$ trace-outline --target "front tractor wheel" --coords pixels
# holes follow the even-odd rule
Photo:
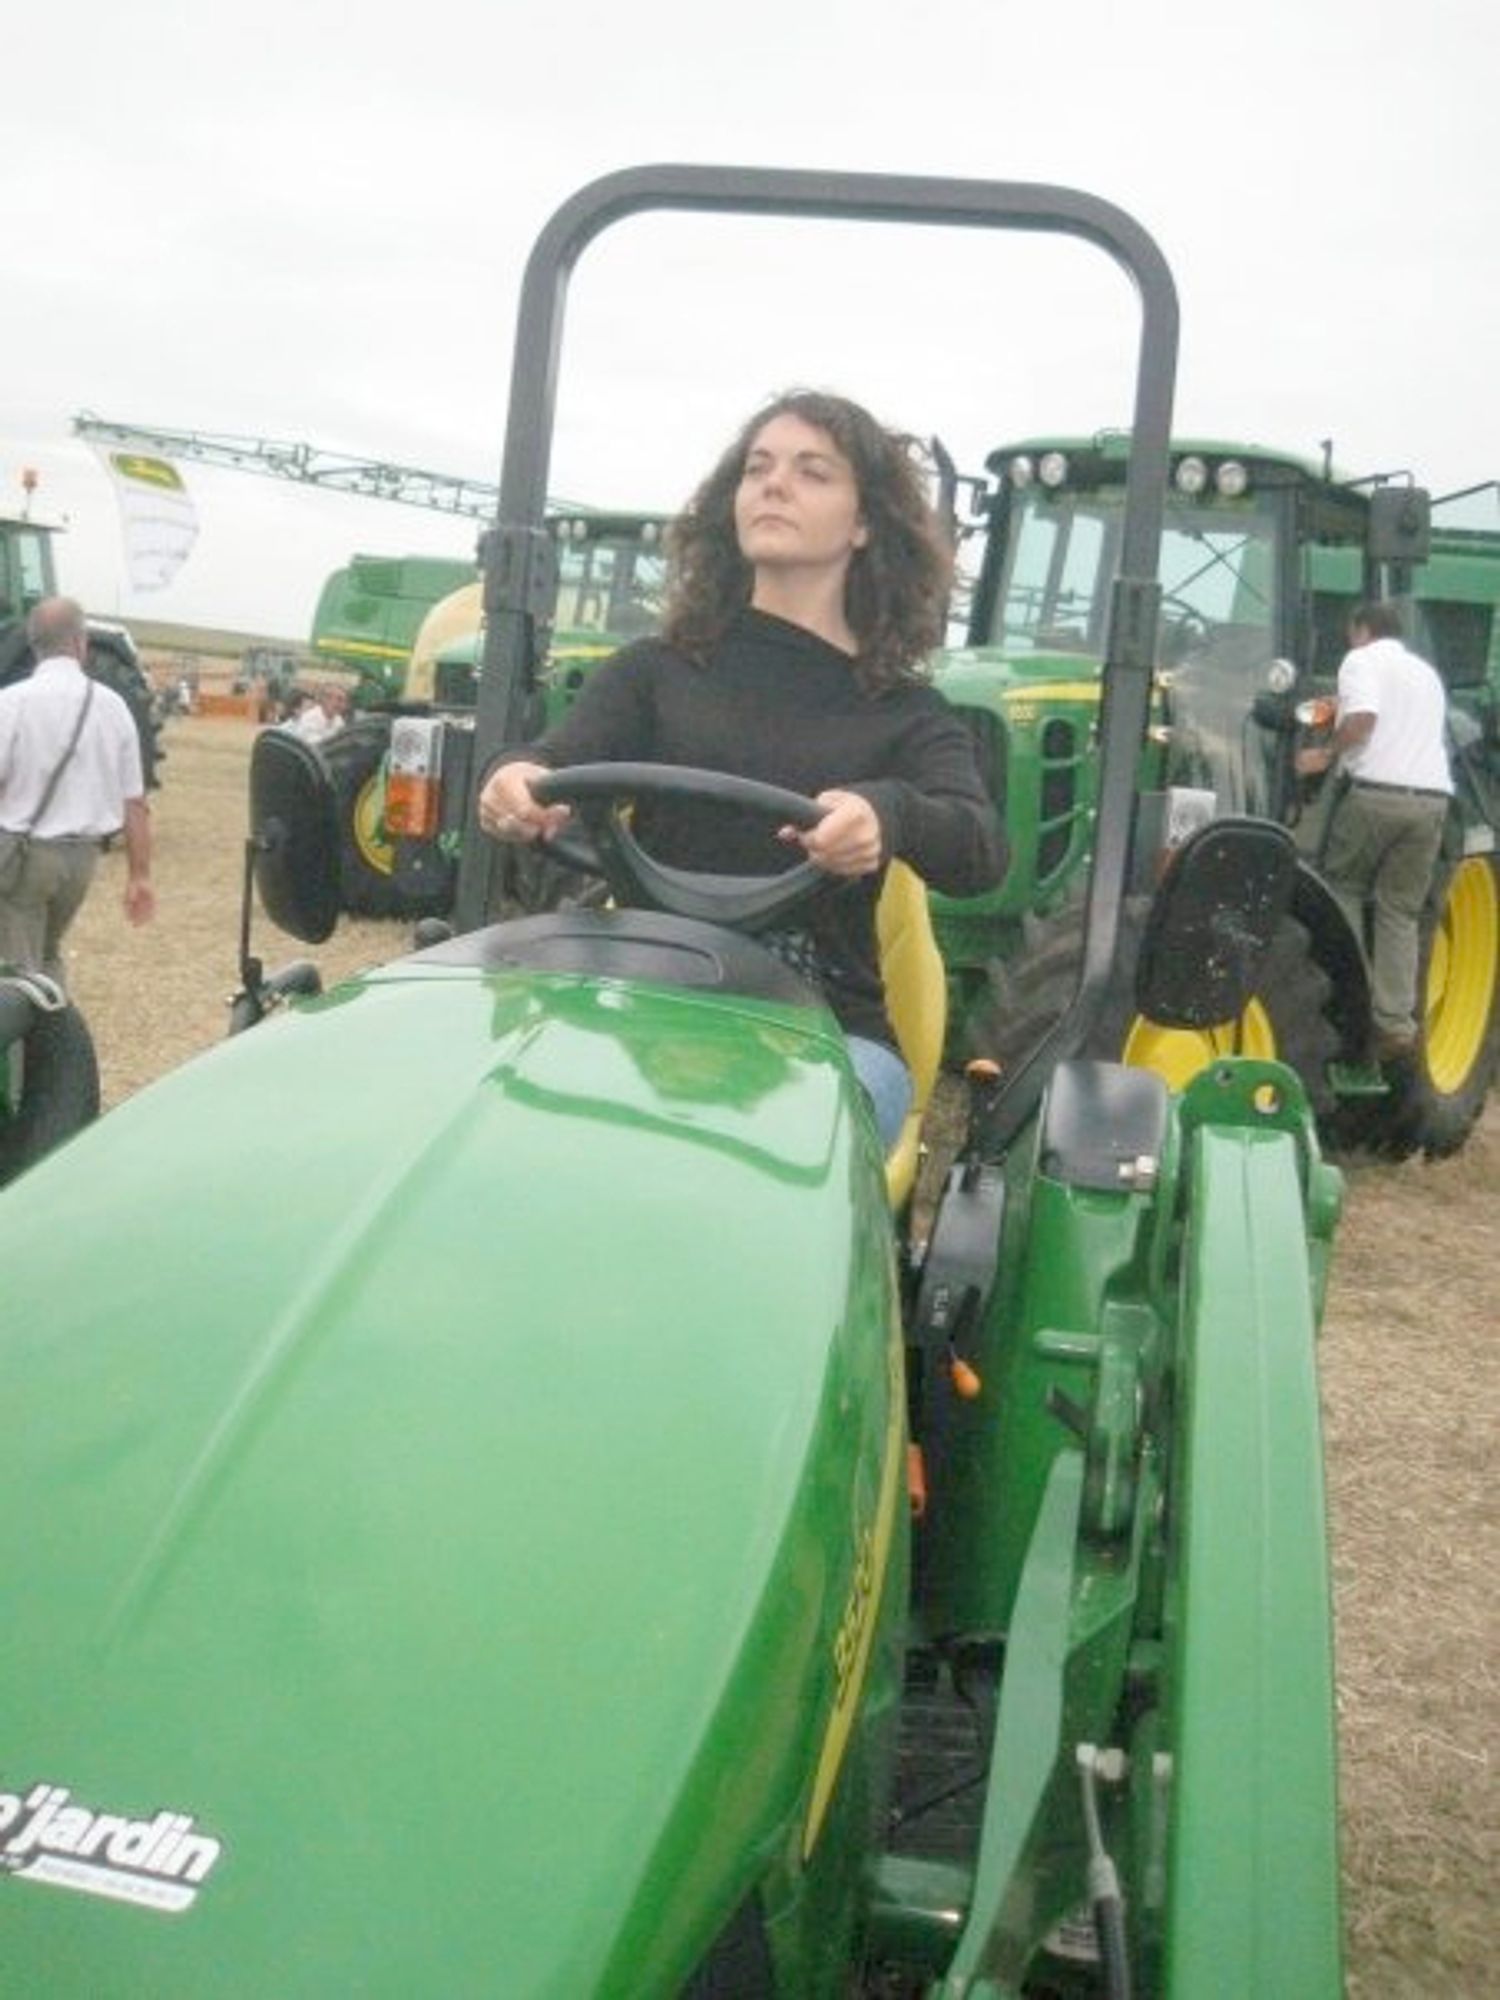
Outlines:
[[[1415,1059],[1390,1066],[1388,1097],[1372,1102],[1356,1135],[1360,1143],[1386,1158],[1401,1159],[1419,1153],[1444,1158],[1460,1149],[1481,1114],[1500,1061],[1500,859],[1491,854],[1464,858],[1438,887],[1423,918],[1419,985],[1421,1034]]]
[[[57,1011],[38,1011],[25,1035],[0,1050],[0,1187],[4,1185],[99,1115],[100,1107],[100,1078],[93,1040],[82,1014],[70,1003]]]

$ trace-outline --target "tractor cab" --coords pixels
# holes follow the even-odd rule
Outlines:
[[[1426,548],[1427,495],[1402,485],[1363,490],[1290,456],[1224,443],[1177,441],[1164,498],[1161,614],[1155,653],[1160,781],[1213,791],[1219,810],[1287,820],[1296,799],[1289,744],[1294,703],[1314,678],[1330,679],[1343,651],[1347,609],[1386,579],[1407,585]],[[1109,583],[1117,558],[1128,438],[1105,432],[1092,439],[1032,440],[993,452],[986,463],[994,481],[986,551],[968,633],[968,646],[1000,654],[1030,674],[1043,659],[1097,674],[1109,612]]]
[[[26,517],[0,513],[0,686],[13,677],[25,654],[24,624],[31,607],[57,591],[52,544],[55,528]]]

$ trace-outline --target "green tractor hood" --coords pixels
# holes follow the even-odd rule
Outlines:
[[[835,1702],[833,1641],[899,1425],[887,1369],[893,1307],[878,1153],[822,1013],[564,976],[405,962],[236,1038],[121,1108],[14,1185],[0,1210],[1,1336],[13,1426],[0,1477],[7,1604],[0,1697],[0,1954],[9,1990],[77,1994],[587,1993],[676,1990],[742,1902],[773,1849],[816,1845],[815,1781]],[[67,1265],[56,1260],[58,1215],[77,1220]]]

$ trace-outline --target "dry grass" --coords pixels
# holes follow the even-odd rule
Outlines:
[[[1495,1104],[1462,1158],[1444,1164],[1353,1168],[1322,1346],[1337,1608],[1349,1992],[1357,1997],[1476,1996],[1494,1989],[1492,1885],[1497,1859],[1495,1787],[1497,1510],[1487,1485],[1495,1436],[1500,1106]],[[248,725],[191,718],[172,725],[165,785],[155,808],[160,915],[153,927],[131,932],[117,907],[123,862],[110,855],[71,939],[72,989],[95,1029],[110,1103],[220,1038],[236,972]],[[351,922],[314,954],[330,976],[391,956],[405,945],[404,926]],[[270,965],[302,952],[260,918],[253,943]]]
[[[1322,1344],[1336,1601],[1350,1991],[1359,1996],[1466,1996],[1495,1991],[1493,1882],[1500,1851],[1495,1767],[1500,1541],[1491,1479],[1497,1414],[1495,1348],[1500,1270],[1500,1109],[1494,1104],[1461,1157],[1440,1164],[1361,1168],[1353,1173]]]

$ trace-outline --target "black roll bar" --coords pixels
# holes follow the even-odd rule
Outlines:
[[[661,209],[981,228],[1068,235],[1093,243],[1120,264],[1135,284],[1142,312],[1121,553],[1105,662],[1098,805],[1081,982],[1070,1009],[1010,1082],[999,1103],[993,1137],[1002,1144],[1027,1117],[1054,1062],[1078,1051],[1098,1010],[1114,955],[1134,820],[1136,758],[1148,719],[1158,592],[1156,572],[1168,462],[1178,323],[1175,287],[1158,246],[1130,215],[1093,195],[1049,185],[869,174],[662,164],[624,170],[587,184],[556,210],[535,241],[522,282],[496,525],[486,541],[486,634],[478,697],[474,769],[477,778],[505,745],[529,733],[538,630],[550,616],[554,584],[551,545],[544,523],[567,284],[579,255],[602,230],[637,213]],[[472,826],[472,813],[460,860],[456,912],[459,929],[474,929],[491,915],[496,851]]]

